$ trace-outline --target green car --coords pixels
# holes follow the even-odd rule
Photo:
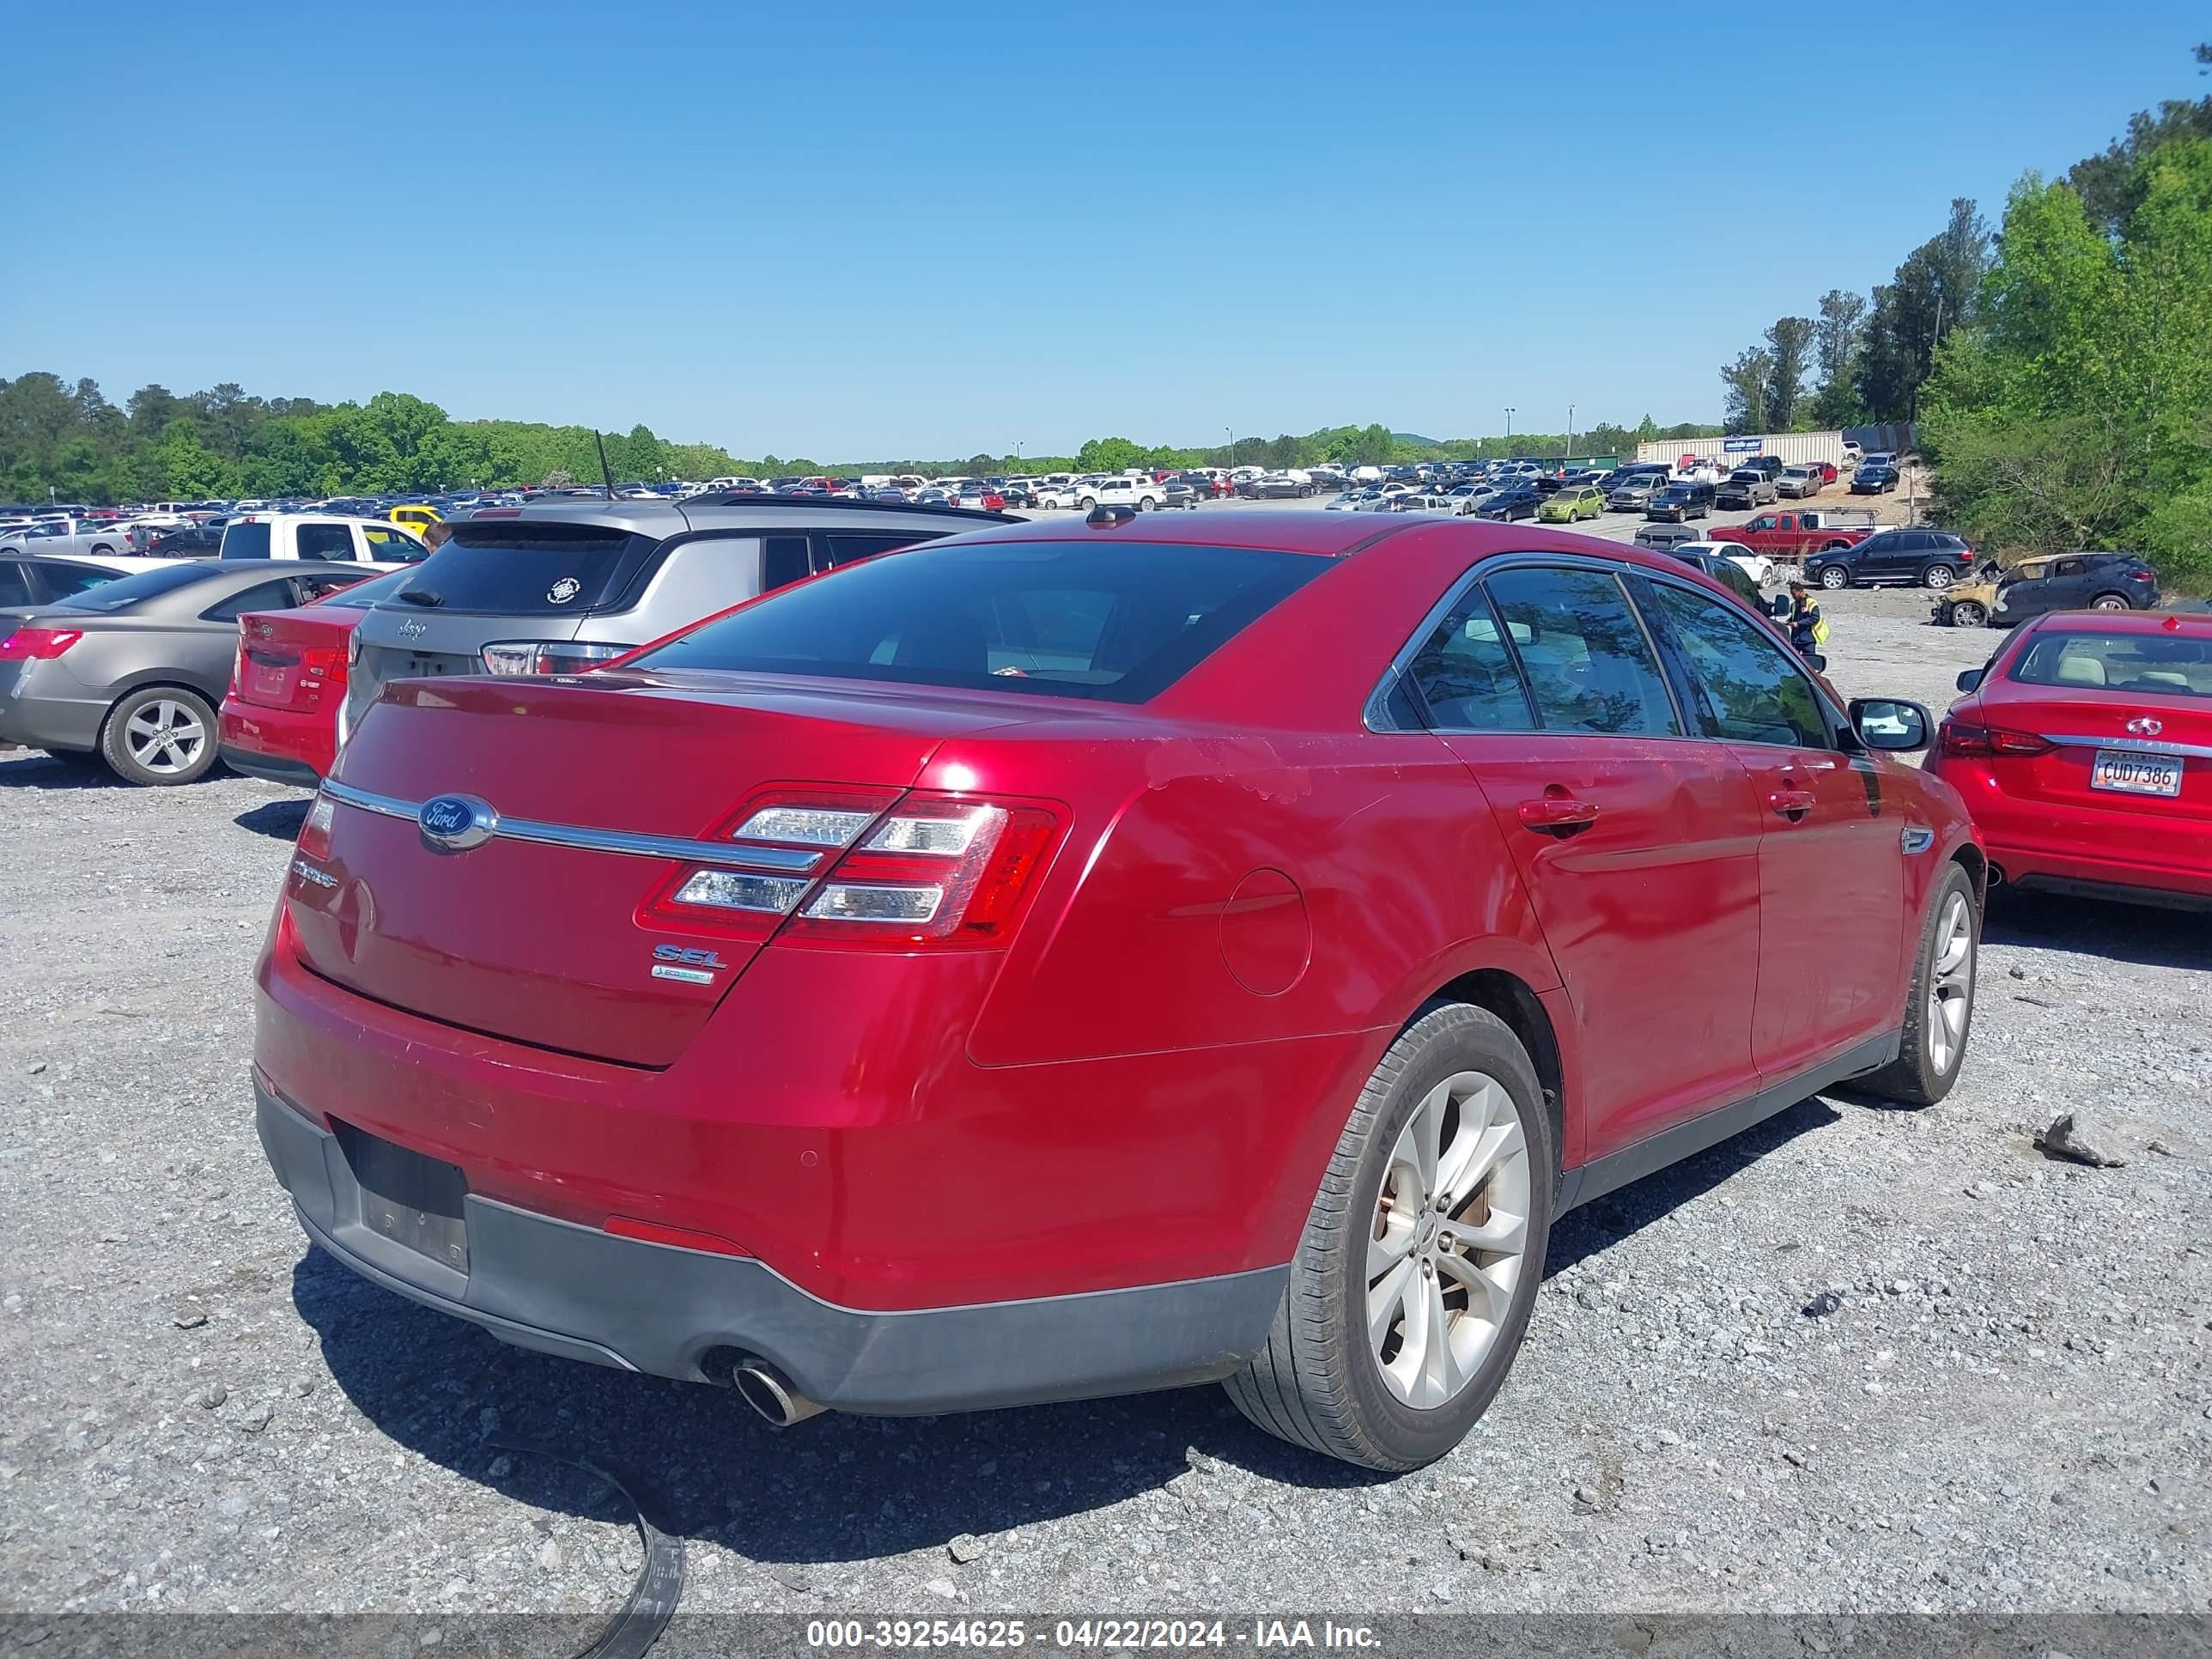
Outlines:
[[[1536,517],[1539,522],[1571,524],[1584,519],[1596,520],[1603,515],[1605,509],[1604,497],[1594,486],[1562,487],[1540,503]]]

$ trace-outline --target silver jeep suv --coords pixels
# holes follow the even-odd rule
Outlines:
[[[454,525],[452,536],[390,597],[366,613],[352,638],[348,695],[338,724],[341,743],[388,681],[454,675],[538,676],[580,672],[721,610],[817,572],[988,523],[1015,521],[1004,514],[845,499],[727,493],[672,502],[565,499],[480,511]]]

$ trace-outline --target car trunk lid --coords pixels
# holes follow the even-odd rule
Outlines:
[[[1982,719],[1995,739],[1987,765],[1999,788],[2013,798],[2180,822],[2212,822],[2212,703],[2197,708],[2180,697],[2157,698],[2106,692],[2043,697],[2008,697],[1984,703]],[[2009,732],[2043,739],[2047,747],[2007,746]],[[2163,793],[2179,770],[2178,793]]]
[[[234,694],[242,702],[261,707],[311,713],[331,706],[345,694],[348,637],[361,612],[306,607],[293,611],[246,614],[240,619],[240,640]]]
[[[465,678],[392,686],[356,730],[326,793],[340,804],[312,814],[287,889],[285,904],[301,960],[315,973],[377,1001],[489,1036],[646,1067],[673,1062],[760,947],[774,921],[747,929],[710,913],[671,923],[661,899],[691,867],[727,867],[803,878],[820,873],[836,854],[738,847],[728,839],[744,806],[765,787],[865,791],[884,804],[910,785],[941,743],[1015,719],[988,699],[754,677],[606,675],[538,681]],[[485,804],[500,824],[487,841],[457,850],[433,846],[416,815],[425,803],[456,796]]]

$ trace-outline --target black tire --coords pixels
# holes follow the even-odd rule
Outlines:
[[[1932,562],[1923,569],[1920,582],[1925,588],[1935,591],[1942,591],[1948,588],[1957,579],[1958,573],[1949,565],[1940,562]]]
[[[172,787],[196,781],[214,768],[218,757],[217,723],[215,711],[199,694],[177,686],[155,686],[140,689],[122,698],[111,710],[102,729],[100,752],[111,769],[126,783],[146,787]],[[142,714],[168,704],[179,718],[173,730],[180,730],[186,718],[196,726],[199,735],[186,751],[182,744],[149,750],[132,725]]]
[[[1970,1042],[1981,917],[1972,879],[1962,866],[1949,862],[1936,884],[1927,909],[1905,1016],[1899,1055],[1889,1064],[1856,1081],[1854,1086],[1869,1093],[1915,1106],[1934,1105],[1946,1097],[1956,1082]],[[1963,901],[1966,942],[1964,992],[1942,997],[1944,1002],[1964,1002],[1953,1047],[1944,1053],[1937,1019],[1931,1017],[1931,983],[1938,978],[1941,950],[1949,938],[1954,900]]]
[[[1155,499],[1146,495],[1139,498],[1136,505],[1139,512],[1148,512],[1153,510],[1157,505]]]
[[[1556,1153],[1541,1091],[1527,1053],[1510,1030],[1489,1012],[1457,1002],[1428,1004],[1391,1045],[1357,1100],[1306,1222],[1266,1346],[1224,1385],[1238,1408],[1253,1424],[1287,1442],[1366,1468],[1400,1473],[1431,1463],[1455,1447],[1495,1396],[1522,1342],[1541,1277],[1555,1184]],[[1382,1358],[1367,1334],[1368,1260],[1385,1215],[1381,1203],[1395,1149],[1427,1096],[1462,1073],[1478,1073],[1498,1085],[1520,1130],[1526,1177],[1524,1242],[1502,1319],[1473,1370],[1443,1402],[1428,1409],[1405,1403],[1385,1380]],[[1479,1196],[1453,1212],[1463,1221],[1488,1200]],[[1441,1280],[1423,1257],[1421,1285]],[[1400,1266],[1423,1255],[1409,1248]],[[1431,1225],[1425,1203],[1418,1224]]]
[[[1078,505],[1082,510],[1088,511],[1095,508],[1097,504],[1095,497],[1085,496],[1079,499]]]
[[[1835,565],[1820,567],[1814,574],[1814,580],[1826,591],[1843,591],[1850,586],[1850,573],[1845,568]]]
[[[1980,602],[1970,600],[1953,602],[1948,611],[1949,625],[1959,627],[1980,627],[1986,624],[1988,618],[1986,608]]]
[[[2114,592],[2107,592],[2096,595],[2091,602],[2091,608],[2104,611],[2116,611],[2133,608],[2131,602],[2125,594]]]

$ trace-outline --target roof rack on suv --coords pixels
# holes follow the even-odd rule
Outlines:
[[[686,507],[700,506],[757,507],[786,512],[799,505],[811,510],[820,508],[880,513],[914,513],[935,517],[955,515],[991,523],[1028,522],[1018,515],[1004,512],[902,501],[885,501],[841,496],[803,495],[783,495],[763,492],[732,490],[686,497],[680,504]]]

